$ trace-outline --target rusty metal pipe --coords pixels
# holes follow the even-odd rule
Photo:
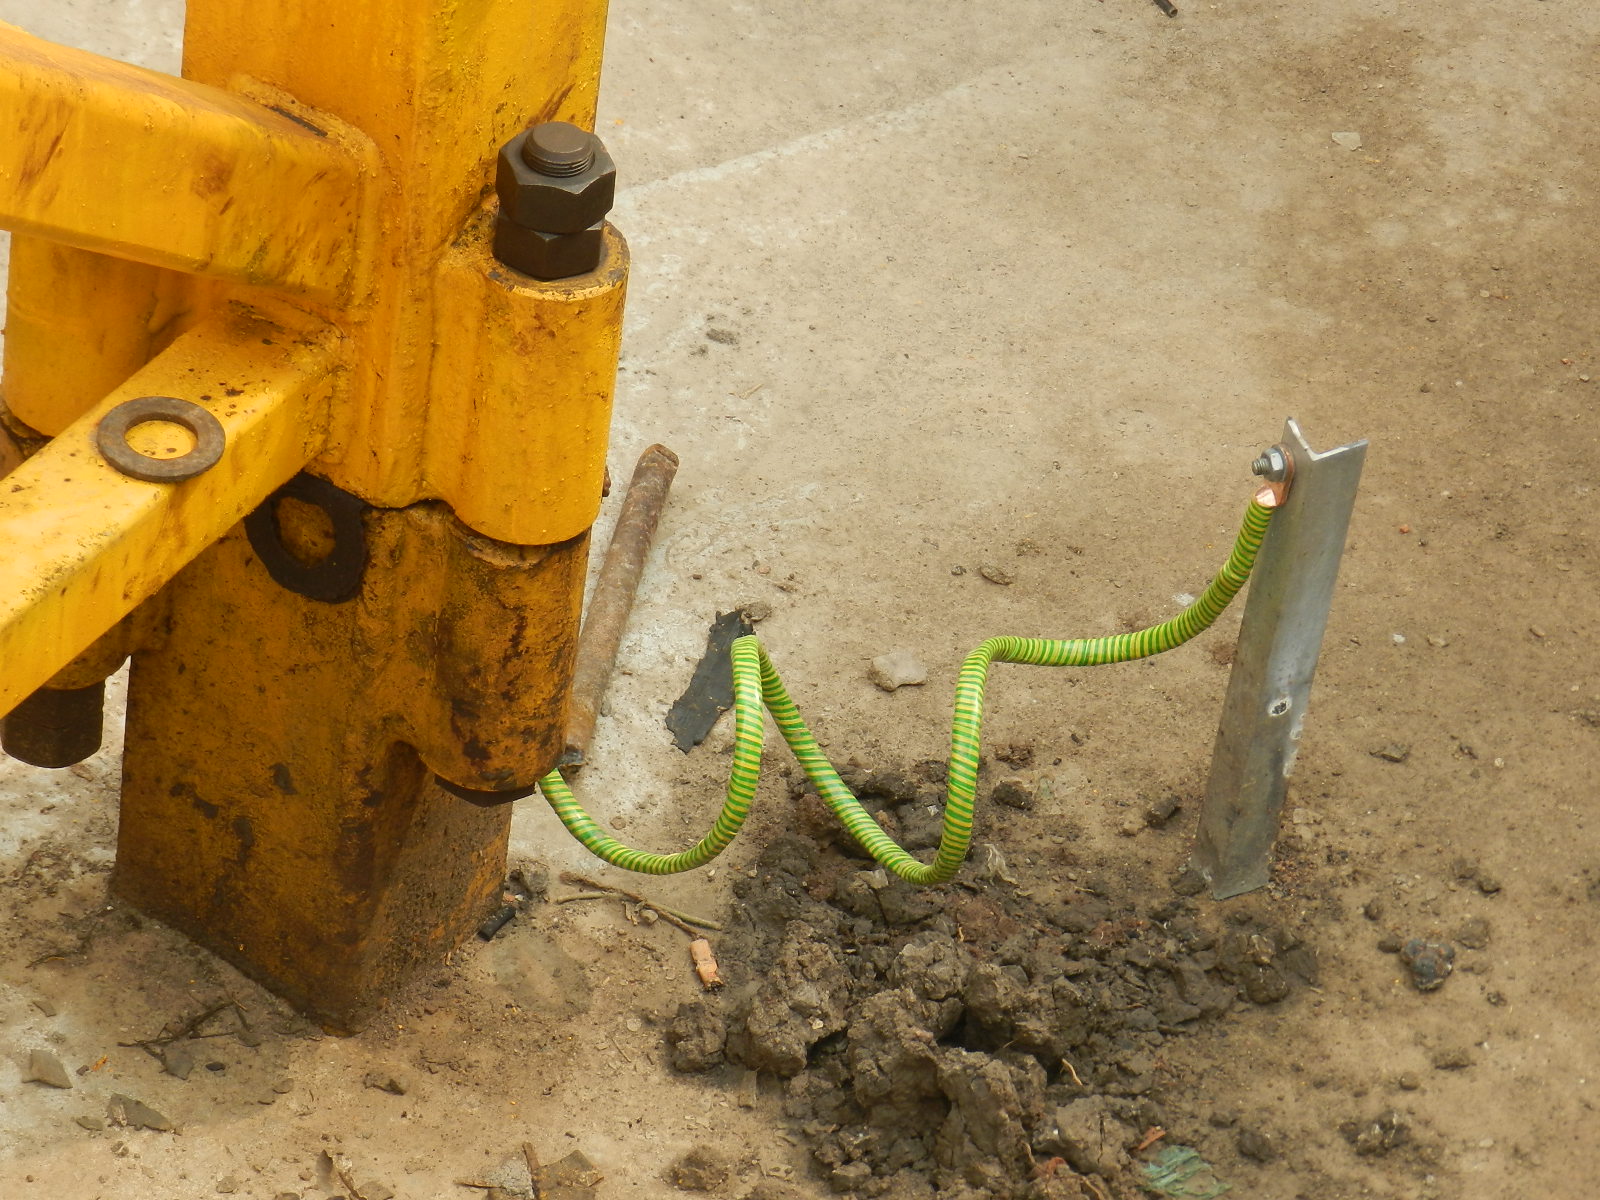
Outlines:
[[[604,694],[609,683],[646,560],[680,460],[665,446],[652,445],[639,457],[582,625],[571,693],[563,766],[579,767],[584,764]]]

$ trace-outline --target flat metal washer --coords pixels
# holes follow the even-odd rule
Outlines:
[[[354,599],[360,592],[370,555],[365,532],[364,516],[370,510],[363,500],[324,479],[303,472],[291,478],[244,520],[249,543],[271,578],[281,586],[300,595],[326,603],[341,603]],[[322,509],[332,525],[334,542],[331,552],[312,564],[300,561],[285,544],[278,518],[278,504],[288,498]]]
[[[148,482],[179,482],[200,475],[220,461],[225,445],[225,432],[216,417],[200,405],[174,397],[148,396],[126,401],[116,406],[98,423],[95,442],[105,460],[124,475]],[[196,446],[185,454],[169,459],[158,459],[139,452],[128,444],[127,435],[135,426],[156,421],[169,422],[185,429],[196,438]]]

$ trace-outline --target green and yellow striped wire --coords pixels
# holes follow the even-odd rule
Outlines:
[[[735,727],[733,762],[723,806],[710,831],[691,848],[671,855],[632,849],[605,832],[583,809],[557,770],[540,781],[541,790],[563,824],[588,850],[611,865],[658,876],[692,869],[713,860],[734,840],[748,816],[759,778],[764,736],[763,704],[814,788],[859,843],[882,865],[913,884],[930,885],[950,881],[966,858],[972,837],[984,696],[989,668],[995,662],[1051,666],[1088,666],[1129,661],[1167,651],[1193,638],[1212,624],[1247,581],[1274,509],[1253,497],[1227,561],[1198,598],[1170,620],[1136,632],[1095,638],[1066,640],[1001,636],[988,639],[965,659],[956,686],[942,836],[932,864],[924,864],[895,843],[859,803],[821,751],[764,650],[754,636],[741,637],[732,644]]]

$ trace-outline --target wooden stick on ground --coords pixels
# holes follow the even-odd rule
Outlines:
[[[593,892],[609,893],[632,901],[656,912],[667,922],[693,938],[700,938],[701,934],[694,926],[721,932],[722,927],[713,922],[665,907],[641,895],[570,872],[564,872],[559,876],[562,882],[589,889]],[[563,903],[588,897],[561,897],[555,902]]]

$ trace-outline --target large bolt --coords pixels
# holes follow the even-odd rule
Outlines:
[[[1253,474],[1264,477],[1271,482],[1282,482],[1287,478],[1291,468],[1291,460],[1281,446],[1274,446],[1269,448],[1253,461],[1251,469]]]
[[[521,152],[524,162],[541,174],[561,178],[579,174],[588,169],[593,162],[598,138],[567,122],[549,122],[530,129],[523,141]]]
[[[493,247],[495,256],[509,267],[544,281],[593,272],[603,253],[603,223],[615,197],[615,166],[598,137],[566,122],[548,122],[522,132],[500,149],[496,174],[496,191],[500,202]]]

